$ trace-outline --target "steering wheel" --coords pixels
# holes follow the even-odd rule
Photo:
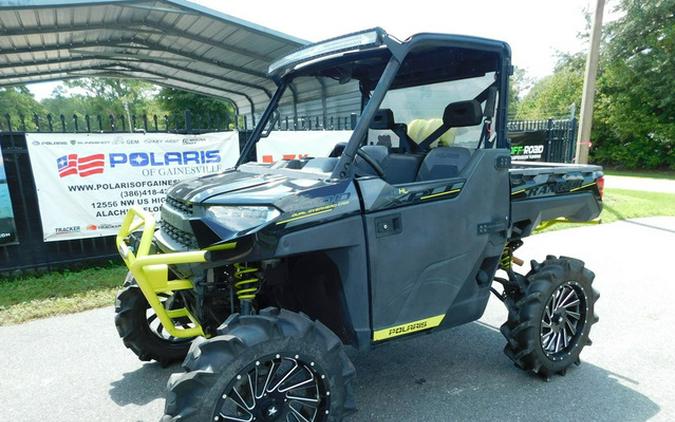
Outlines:
[[[361,149],[360,148],[356,150],[356,155],[363,159],[377,174],[380,177],[384,179],[385,176],[384,171],[380,165],[371,157]]]

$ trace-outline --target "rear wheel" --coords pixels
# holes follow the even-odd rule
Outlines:
[[[598,319],[594,312],[594,305],[600,295],[591,287],[595,275],[585,267],[582,261],[573,258],[548,256],[542,264],[533,263],[533,269],[527,276],[524,290],[506,297],[506,303],[509,310],[509,319],[500,329],[508,342],[504,350],[506,355],[520,368],[539,374],[547,378],[556,373],[564,375],[568,367],[573,363],[580,364],[579,356],[584,347],[591,344],[589,337],[591,327]]]
[[[283,310],[269,308],[254,316],[231,316],[219,330],[219,335],[210,339],[198,338],[193,344],[183,364],[186,373],[172,375],[168,383],[168,393],[163,421],[270,421],[303,422],[338,421],[354,408],[350,383],[355,371],[345,353],[339,338],[323,325],[302,315]]]
[[[163,326],[145,298],[142,292],[129,273],[126,279],[123,288],[117,295],[115,311],[115,323],[117,330],[125,345],[143,361],[156,360],[163,366],[183,360],[189,349],[192,338],[177,338],[170,335]],[[179,298],[174,295],[160,294],[160,300],[167,310],[183,307]],[[187,326],[192,323],[186,319],[178,322]]]

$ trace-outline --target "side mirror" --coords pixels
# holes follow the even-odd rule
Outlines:
[[[443,126],[448,128],[455,127],[462,127],[475,126],[481,123],[483,118],[483,113],[480,104],[477,100],[468,100],[451,103],[445,108],[443,116]]]

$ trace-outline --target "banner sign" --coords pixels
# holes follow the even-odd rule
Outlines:
[[[88,133],[77,134],[43,133],[27,133],[26,138],[37,192],[44,237],[44,241],[55,241],[115,235],[128,209],[133,206],[140,206],[149,211],[157,213],[164,201],[167,192],[175,183],[184,179],[222,171],[234,166],[239,156],[239,136],[237,132],[219,132],[195,135],[187,135],[164,133],[108,133],[104,134]]]
[[[516,132],[512,132],[508,134],[511,144],[511,154],[512,160],[533,161],[543,161],[545,157],[544,151],[547,138],[547,131],[543,130],[537,130],[539,131]]]
[[[17,243],[16,231],[12,204],[3,159],[2,152],[0,149],[0,245],[5,245],[15,243]]]
[[[275,162],[283,159],[288,160],[296,158],[309,157],[327,157],[339,142],[348,142],[353,131],[349,130],[338,130],[336,131],[272,131],[268,137],[260,139],[256,146],[257,154],[257,161],[267,163]]]

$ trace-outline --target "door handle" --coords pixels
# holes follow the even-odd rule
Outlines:
[[[402,231],[401,217],[399,213],[394,215],[391,215],[375,218],[375,230],[377,238],[388,236],[401,233]]]

